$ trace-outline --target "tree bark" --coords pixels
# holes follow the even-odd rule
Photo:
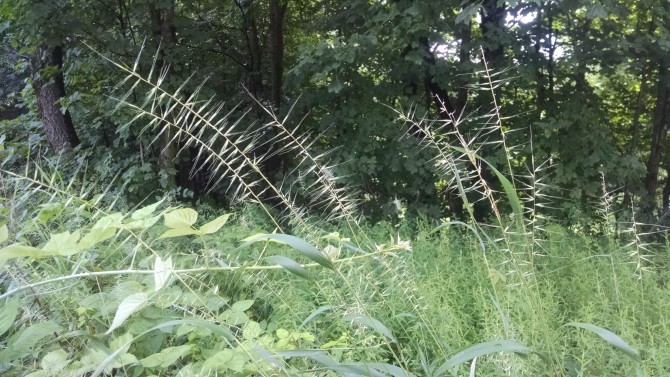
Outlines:
[[[171,2],[169,6],[163,7],[159,7],[154,4],[149,5],[149,14],[151,25],[151,29],[155,42],[160,43],[161,49],[172,46],[176,44],[176,29],[174,23],[174,2]],[[167,187],[172,188],[176,186],[176,160],[178,148],[177,142],[175,139],[176,131],[172,125],[171,119],[167,119],[164,123],[161,132],[159,140],[159,155],[158,160],[159,168],[167,174]],[[169,63],[164,60],[164,49],[157,54],[162,57],[156,63],[159,72],[165,72],[165,77],[164,83],[168,81],[169,73]]]
[[[39,116],[42,121],[47,139],[56,152],[69,152],[80,143],[69,112],[61,110],[60,100],[66,96],[63,71],[63,58],[64,52],[62,46],[58,45],[50,48],[41,46],[31,57],[31,71],[33,81],[32,85],[36,96]]]
[[[271,98],[272,104],[275,110],[280,108],[282,92],[284,60],[284,30],[283,32],[284,19],[288,4],[288,0],[270,0],[269,6],[270,32],[269,30],[271,62]]]
[[[261,70],[261,63],[262,53],[257,25],[255,20],[254,5],[252,0],[247,1],[235,0],[242,13],[242,29],[247,43],[248,57],[246,69],[249,76],[249,90],[254,98],[259,99],[263,89]]]
[[[505,27],[506,7],[505,3],[498,0],[484,0],[480,14],[482,20],[480,25],[483,38],[484,57],[490,67],[499,68],[504,56],[504,42],[502,39],[505,32]]]
[[[659,167],[663,157],[663,149],[670,124],[670,71],[666,62],[662,61],[659,66],[657,85],[657,92],[652,121],[652,130],[650,150],[649,156],[646,165],[646,175],[644,181],[644,185],[647,196],[642,205],[643,208],[650,216],[657,206],[656,199],[656,194],[658,183],[658,175]]]

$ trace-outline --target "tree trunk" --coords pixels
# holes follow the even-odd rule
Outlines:
[[[242,13],[242,29],[247,43],[248,57],[246,69],[249,76],[249,90],[254,98],[259,99],[263,89],[261,70],[261,61],[262,55],[258,30],[255,18],[254,9],[254,5],[252,0],[247,1],[235,0]]]
[[[280,108],[282,92],[284,60],[284,33],[283,31],[284,19],[288,4],[288,0],[270,0],[269,6],[270,32],[269,30],[271,62],[271,98],[272,104],[275,110]]]
[[[55,46],[50,48],[44,47],[39,48],[31,57],[32,84],[37,100],[39,116],[42,121],[47,139],[56,152],[68,152],[80,143],[68,111],[63,112],[59,101],[66,96],[63,71],[63,46]],[[53,72],[49,74],[47,68]]]
[[[500,68],[504,55],[504,41],[502,40],[505,33],[505,27],[506,7],[505,3],[498,0],[484,0],[480,13],[481,17],[481,31],[483,38],[484,57],[489,67]]]
[[[646,166],[646,175],[644,181],[644,185],[647,196],[643,201],[642,207],[646,211],[648,215],[652,215],[657,206],[656,199],[656,194],[658,183],[658,176],[659,166],[663,157],[663,148],[667,135],[670,122],[670,73],[666,62],[662,61],[659,65],[657,88],[657,92],[652,122],[652,130],[650,151]]]
[[[156,44],[160,43],[161,49],[172,46],[176,44],[176,29],[174,23],[174,2],[172,2],[167,7],[159,7],[152,3],[149,8],[149,15],[151,23],[151,30]],[[178,148],[177,142],[175,139],[176,131],[171,124],[172,120],[168,119],[164,122],[159,139],[159,156],[158,160],[159,168],[167,174],[167,188],[172,188],[176,186],[176,159]],[[165,78],[164,83],[168,82],[169,73],[169,63],[164,60],[164,50],[157,53],[161,58],[155,63],[159,72],[165,72]]]

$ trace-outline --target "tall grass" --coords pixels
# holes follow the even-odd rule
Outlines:
[[[382,224],[361,223],[350,188],[336,177],[326,155],[312,151],[310,138],[284,126],[285,122],[268,109],[269,126],[277,132],[270,142],[299,157],[295,173],[307,182],[306,193],[274,182],[261,168],[267,156],[259,152],[260,135],[241,118],[232,120],[213,99],[199,100],[199,89],[188,95],[165,90],[165,71],[141,75],[138,60],[133,67],[113,63],[127,74],[119,104],[137,115],[127,127],[142,127],[158,141],[167,128],[174,130],[173,141],[182,148],[196,148],[200,163],[192,170],[209,169],[210,185],[224,184],[244,205],[232,216],[214,208],[193,210],[163,199],[140,208],[127,208],[110,195],[110,187],[81,187],[76,175],[65,181],[57,171],[36,163],[19,173],[2,170],[3,210],[8,218],[0,229],[3,292],[0,296],[0,369],[7,375],[47,376],[52,375],[302,375],[427,376],[448,375],[507,376],[662,375],[668,374],[668,306],[665,269],[651,269],[649,249],[633,226],[629,244],[620,245],[613,237],[604,243],[585,235],[573,234],[543,218],[545,165],[531,160],[524,176],[510,165],[513,157],[495,93],[500,81],[486,66],[478,73],[476,90],[490,95],[492,110],[484,115],[435,120],[399,110],[399,123],[411,123],[427,136],[416,145],[434,152],[434,169],[463,200],[469,220],[420,224],[413,234]],[[482,157],[483,150],[502,149],[506,162],[497,167]],[[477,222],[474,204],[489,205],[493,218],[489,224]],[[131,103],[132,92],[147,92],[142,103]],[[282,216],[265,203],[268,198],[282,206]],[[288,235],[284,216],[290,219],[297,237]],[[603,196],[603,216],[610,219],[607,194]],[[665,265],[667,256],[653,256],[657,265]],[[309,200],[299,204],[296,195]]]

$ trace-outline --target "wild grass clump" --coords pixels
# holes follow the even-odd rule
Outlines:
[[[312,152],[309,138],[289,128],[269,110],[267,126],[276,130],[272,143],[297,156],[294,174],[302,179],[301,185],[279,184],[265,174],[262,137],[241,118],[232,120],[215,101],[198,99],[198,89],[188,95],[164,89],[165,72],[142,75],[139,68],[114,64],[127,74],[119,104],[133,110],[137,117],[125,127],[139,127],[157,143],[166,132],[181,149],[194,148],[199,159],[192,172],[207,170],[211,185],[222,184],[239,203],[231,213],[212,207],[188,208],[169,195],[132,207],[114,197],[112,188],[89,185],[75,175],[67,179],[36,162],[21,172],[1,171],[2,213],[7,217],[0,226],[0,258],[3,289],[0,298],[0,371],[9,376],[189,375],[442,376],[446,375],[511,376],[667,375],[669,330],[666,280],[667,254],[653,255],[634,225],[628,244],[604,232],[605,238],[575,233],[554,224],[543,213],[545,164],[530,161],[521,175],[511,163],[514,147],[509,145],[495,91],[499,83],[486,67],[474,81],[491,98],[492,112],[435,120],[399,110],[399,118],[426,136],[415,143],[435,156],[429,163],[450,191],[459,193],[467,217],[462,219],[429,220],[399,227],[388,224],[367,224],[358,216],[351,189],[336,177],[326,155]],[[504,163],[495,165],[483,157],[483,150],[502,150]],[[482,222],[474,208],[485,204],[492,210],[489,223]],[[148,93],[140,104],[129,101],[137,91]]]

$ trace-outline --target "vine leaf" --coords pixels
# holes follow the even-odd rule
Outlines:
[[[194,210],[189,208],[180,208],[182,209],[177,209],[164,214],[164,222],[166,226],[175,229],[179,229],[191,227],[196,222],[198,217],[198,213]]]
[[[109,334],[115,329],[122,325],[129,316],[143,308],[146,304],[150,298],[144,293],[141,292],[132,294],[125,298],[121,303],[118,308],[114,318],[110,327],[105,334]]]
[[[200,227],[200,234],[204,235],[205,234],[211,234],[217,232],[221,227],[225,225],[229,218],[231,214],[225,214],[220,216],[213,220],[205,224]]]

